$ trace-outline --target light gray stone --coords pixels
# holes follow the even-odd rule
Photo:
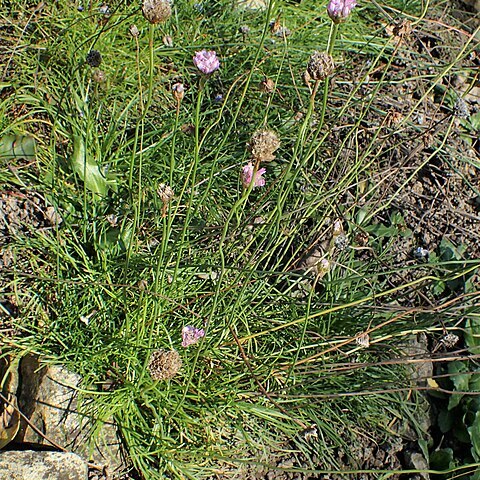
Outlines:
[[[85,461],[81,459],[78,455],[68,452],[35,451],[29,450],[24,451],[0,451],[0,474],[2,479],[15,480],[87,480],[88,476],[88,467]]]
[[[17,392],[19,408],[29,420],[42,434],[37,433],[23,418],[15,442],[38,444],[52,446],[48,439],[61,447],[78,454],[84,459],[100,467],[106,467],[114,479],[116,474],[125,470],[120,441],[116,426],[110,422],[105,422],[99,428],[95,421],[78,412],[78,399],[76,387],[80,385],[81,377],[59,366],[42,366],[36,357],[29,356],[22,359],[19,369],[20,380]],[[91,440],[89,432],[98,428],[98,433],[95,437],[95,441]]]

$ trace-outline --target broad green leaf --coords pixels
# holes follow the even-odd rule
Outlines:
[[[454,460],[453,455],[453,450],[450,448],[442,448],[444,449],[437,450],[433,452],[429,455],[429,459],[430,463],[429,468],[436,470],[446,470],[452,467],[453,461]]]
[[[472,128],[476,130],[480,130],[480,111],[470,116],[470,121]]]
[[[469,391],[476,392],[480,392],[480,373],[473,373],[470,379],[469,386]]]
[[[476,317],[471,317],[466,320],[464,337],[466,345],[468,346],[471,353],[478,353],[479,348],[480,344],[480,318]]]
[[[477,468],[473,474],[473,475],[470,476],[469,480],[480,480],[480,468]]]
[[[473,458],[478,462],[480,461],[480,412],[477,412],[474,420],[471,426],[467,429],[470,436],[472,446],[471,450]]]
[[[454,420],[454,414],[447,410],[444,409],[440,410],[437,418],[437,422],[441,432],[446,433],[451,430]]]
[[[365,231],[377,237],[389,237],[396,236],[398,233],[398,228],[395,226],[390,226],[388,227],[380,223],[379,224],[375,224],[365,227]]]
[[[464,372],[468,372],[468,367],[466,363],[459,361],[449,363],[448,367],[448,371],[450,375],[456,391],[469,391],[469,382],[472,375],[471,373],[461,373]],[[458,394],[456,393],[451,395],[448,406],[448,410],[455,408],[460,402],[464,394]]]
[[[78,135],[74,135],[74,150],[71,159],[73,170],[84,182],[87,189],[92,192],[103,196],[107,194],[108,190],[108,185],[107,180],[100,170],[95,160],[88,155],[84,139]]]
[[[120,246],[124,251],[128,250],[131,244],[131,243],[134,239],[134,226],[133,222],[127,222],[123,227],[120,233],[119,238],[119,242]]]
[[[32,159],[35,157],[36,147],[36,143],[34,138],[30,136],[12,135],[6,135],[0,139],[0,160],[11,160],[17,158]]]
[[[439,248],[440,253],[440,257],[442,261],[446,261],[461,260],[463,257],[464,247],[462,246],[457,247],[450,241],[444,237],[441,241]]]

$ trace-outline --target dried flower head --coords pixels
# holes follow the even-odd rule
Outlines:
[[[302,437],[308,442],[311,440],[319,438],[318,437],[318,429],[317,425],[314,424],[300,432],[300,436]]]
[[[49,222],[52,225],[57,226],[61,224],[63,220],[61,216],[56,209],[52,206],[48,206],[46,209],[45,213],[45,217]]]
[[[470,117],[470,112],[469,107],[465,100],[463,99],[464,98],[458,97],[454,105],[454,115],[462,119],[469,119]]]
[[[184,98],[185,91],[185,87],[183,83],[179,82],[178,82],[173,85],[172,86],[172,90],[174,98],[179,102]]]
[[[340,219],[336,219],[333,225],[333,229],[332,236],[337,236],[345,233],[344,232],[344,231],[342,223]]]
[[[264,93],[273,93],[275,90],[275,82],[271,79],[267,77],[264,77],[260,83],[259,86],[260,91]]]
[[[318,274],[320,278],[322,278],[327,274],[330,269],[330,263],[326,258],[322,258],[316,265],[317,274]]]
[[[355,339],[356,343],[360,346],[367,348],[370,346],[370,338],[368,333],[362,332],[357,335]]]
[[[460,337],[455,334],[451,333],[447,333],[440,341],[447,349],[452,348],[459,342],[459,338]]]
[[[193,56],[193,61],[196,67],[203,73],[208,75],[220,68],[220,62],[216,55],[216,51],[209,51],[203,50],[196,53],[194,57]]]
[[[88,53],[86,57],[86,63],[90,66],[95,68],[100,66],[100,65],[102,61],[102,57],[99,51],[91,49]]]
[[[169,203],[173,198],[174,196],[174,191],[169,185],[162,183],[157,187],[157,192],[161,200],[165,205]]]
[[[148,365],[149,372],[152,378],[157,381],[170,379],[178,373],[182,365],[182,361],[179,353],[175,350],[167,350],[161,349],[156,351],[152,352]]]
[[[192,326],[185,326],[182,330],[182,347],[187,347],[191,345],[196,344],[201,338],[205,336],[205,331],[202,329],[198,329]]]
[[[138,28],[135,24],[131,24],[129,28],[129,31],[132,36],[132,37],[137,38],[139,37],[140,33]]]
[[[100,70],[95,70],[93,73],[92,77],[95,83],[105,83],[106,79],[106,75],[104,71]]]
[[[315,51],[311,56],[308,63],[307,68],[307,72],[311,79],[316,80],[323,80],[328,77],[331,76],[334,71],[335,67],[333,59],[330,55],[324,52]]]
[[[257,130],[252,136],[248,145],[254,159],[260,162],[268,162],[274,160],[275,158],[274,152],[280,147],[280,141],[276,133],[271,130]]]
[[[164,37],[163,35],[162,42],[163,44],[168,47],[173,47],[173,40],[171,36],[167,35],[165,35]]]
[[[340,23],[345,21],[350,14],[352,10],[357,4],[356,0],[330,0],[327,6],[327,11],[329,16],[334,23]]]
[[[265,179],[261,176],[266,172],[266,168],[262,168],[257,171],[254,176],[254,165],[250,162],[242,168],[241,177],[242,183],[245,189],[249,187],[253,179],[254,183],[253,188],[257,187],[261,187],[265,185]]]
[[[145,18],[149,23],[154,24],[165,22],[170,17],[172,12],[171,5],[169,0],[143,0],[142,11]]]
[[[345,250],[349,246],[349,242],[348,237],[344,234],[340,234],[342,235],[335,236],[334,239],[334,246],[339,250]]]
[[[112,228],[116,227],[118,224],[118,218],[115,214],[111,213],[112,214],[108,214],[105,218]]]

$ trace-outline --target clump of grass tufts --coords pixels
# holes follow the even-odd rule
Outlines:
[[[352,469],[356,472],[375,469],[369,462],[346,465],[342,458],[364,438],[371,439],[369,448],[401,435],[407,418],[417,425],[421,386],[410,378],[406,365],[425,358],[403,353],[402,343],[413,334],[424,333],[431,339],[462,327],[466,317],[475,317],[475,283],[479,262],[453,246],[432,244],[428,262],[419,261],[411,254],[419,245],[423,216],[407,218],[395,204],[434,162],[449,162],[459,171],[469,160],[454,164],[448,139],[463,128],[452,115],[438,116],[448,105],[439,87],[449,88],[452,73],[471,75],[470,55],[475,47],[473,35],[462,37],[462,47],[444,58],[424,53],[425,42],[414,40],[433,25],[418,2],[360,3],[340,26],[309,0],[299,5],[270,3],[263,13],[233,8],[229,2],[204,2],[199,5],[161,2],[162,13],[146,20],[141,13],[153,13],[153,2],[144,2],[143,9],[119,1],[107,17],[97,10],[79,11],[58,2],[46,1],[43,9],[21,19],[22,2],[11,2],[11,19],[19,22],[7,51],[16,74],[3,79],[1,108],[8,122],[1,122],[1,137],[30,134],[37,141],[37,154],[28,163],[12,154],[0,175],[3,189],[29,197],[38,194],[62,219],[2,240],[0,248],[17,258],[1,280],[5,300],[20,313],[14,320],[18,335],[4,338],[3,353],[35,351],[82,374],[84,413],[94,420],[112,417],[118,425],[134,468],[146,478],[206,478],[214,474],[229,476],[235,469],[279,470],[296,454],[291,470],[308,475]],[[383,25],[415,18],[415,30],[404,27],[388,37]],[[292,35],[276,36],[272,18],[284,23]],[[416,428],[412,441],[426,446],[429,433]],[[300,78],[307,64],[313,87]],[[438,171],[428,171],[430,184],[438,180]],[[464,184],[475,182],[467,171]],[[399,91],[407,102],[398,104]]]

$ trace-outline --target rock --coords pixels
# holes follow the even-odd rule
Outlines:
[[[406,451],[404,454],[406,463],[407,463],[408,467],[416,469],[420,471],[417,475],[418,479],[429,480],[430,478],[428,471],[427,471],[429,467],[427,462],[424,457],[421,453],[415,452]]]
[[[0,471],[3,479],[16,480],[87,480],[88,476],[88,468],[86,462],[77,455],[69,452],[35,451],[28,450],[24,451],[0,451]]]
[[[423,386],[427,385],[427,380],[433,376],[433,363],[431,359],[431,354],[428,348],[428,341],[424,332],[417,335],[408,335],[398,347],[400,352],[407,363],[406,373],[406,379],[411,381],[410,382],[414,390],[416,385]],[[430,405],[426,397],[422,392],[418,392],[416,399],[417,405],[414,422],[405,421],[397,424],[395,430],[406,440],[416,442],[420,438],[428,438],[432,422]]]
[[[410,362],[410,371],[409,378],[415,383],[421,386],[427,385],[427,379],[431,378],[433,374],[433,364],[430,358],[430,353],[428,347],[428,343],[426,335],[422,332],[417,335],[412,335],[406,338],[405,342],[399,346],[403,354],[408,358],[415,361]]]
[[[47,438],[61,447],[78,454],[85,460],[91,462],[100,467],[106,466],[113,478],[125,468],[121,448],[121,442],[118,436],[116,426],[112,423],[105,423],[98,428],[96,420],[90,419],[77,410],[77,392],[75,387],[79,386],[81,380],[80,376],[71,372],[60,366],[42,366],[37,358],[33,356],[28,356],[21,359],[19,370],[20,380],[17,392],[19,408],[29,420],[42,434],[38,433],[23,418],[15,441],[51,446]],[[94,442],[89,437],[89,432],[99,428]]]

